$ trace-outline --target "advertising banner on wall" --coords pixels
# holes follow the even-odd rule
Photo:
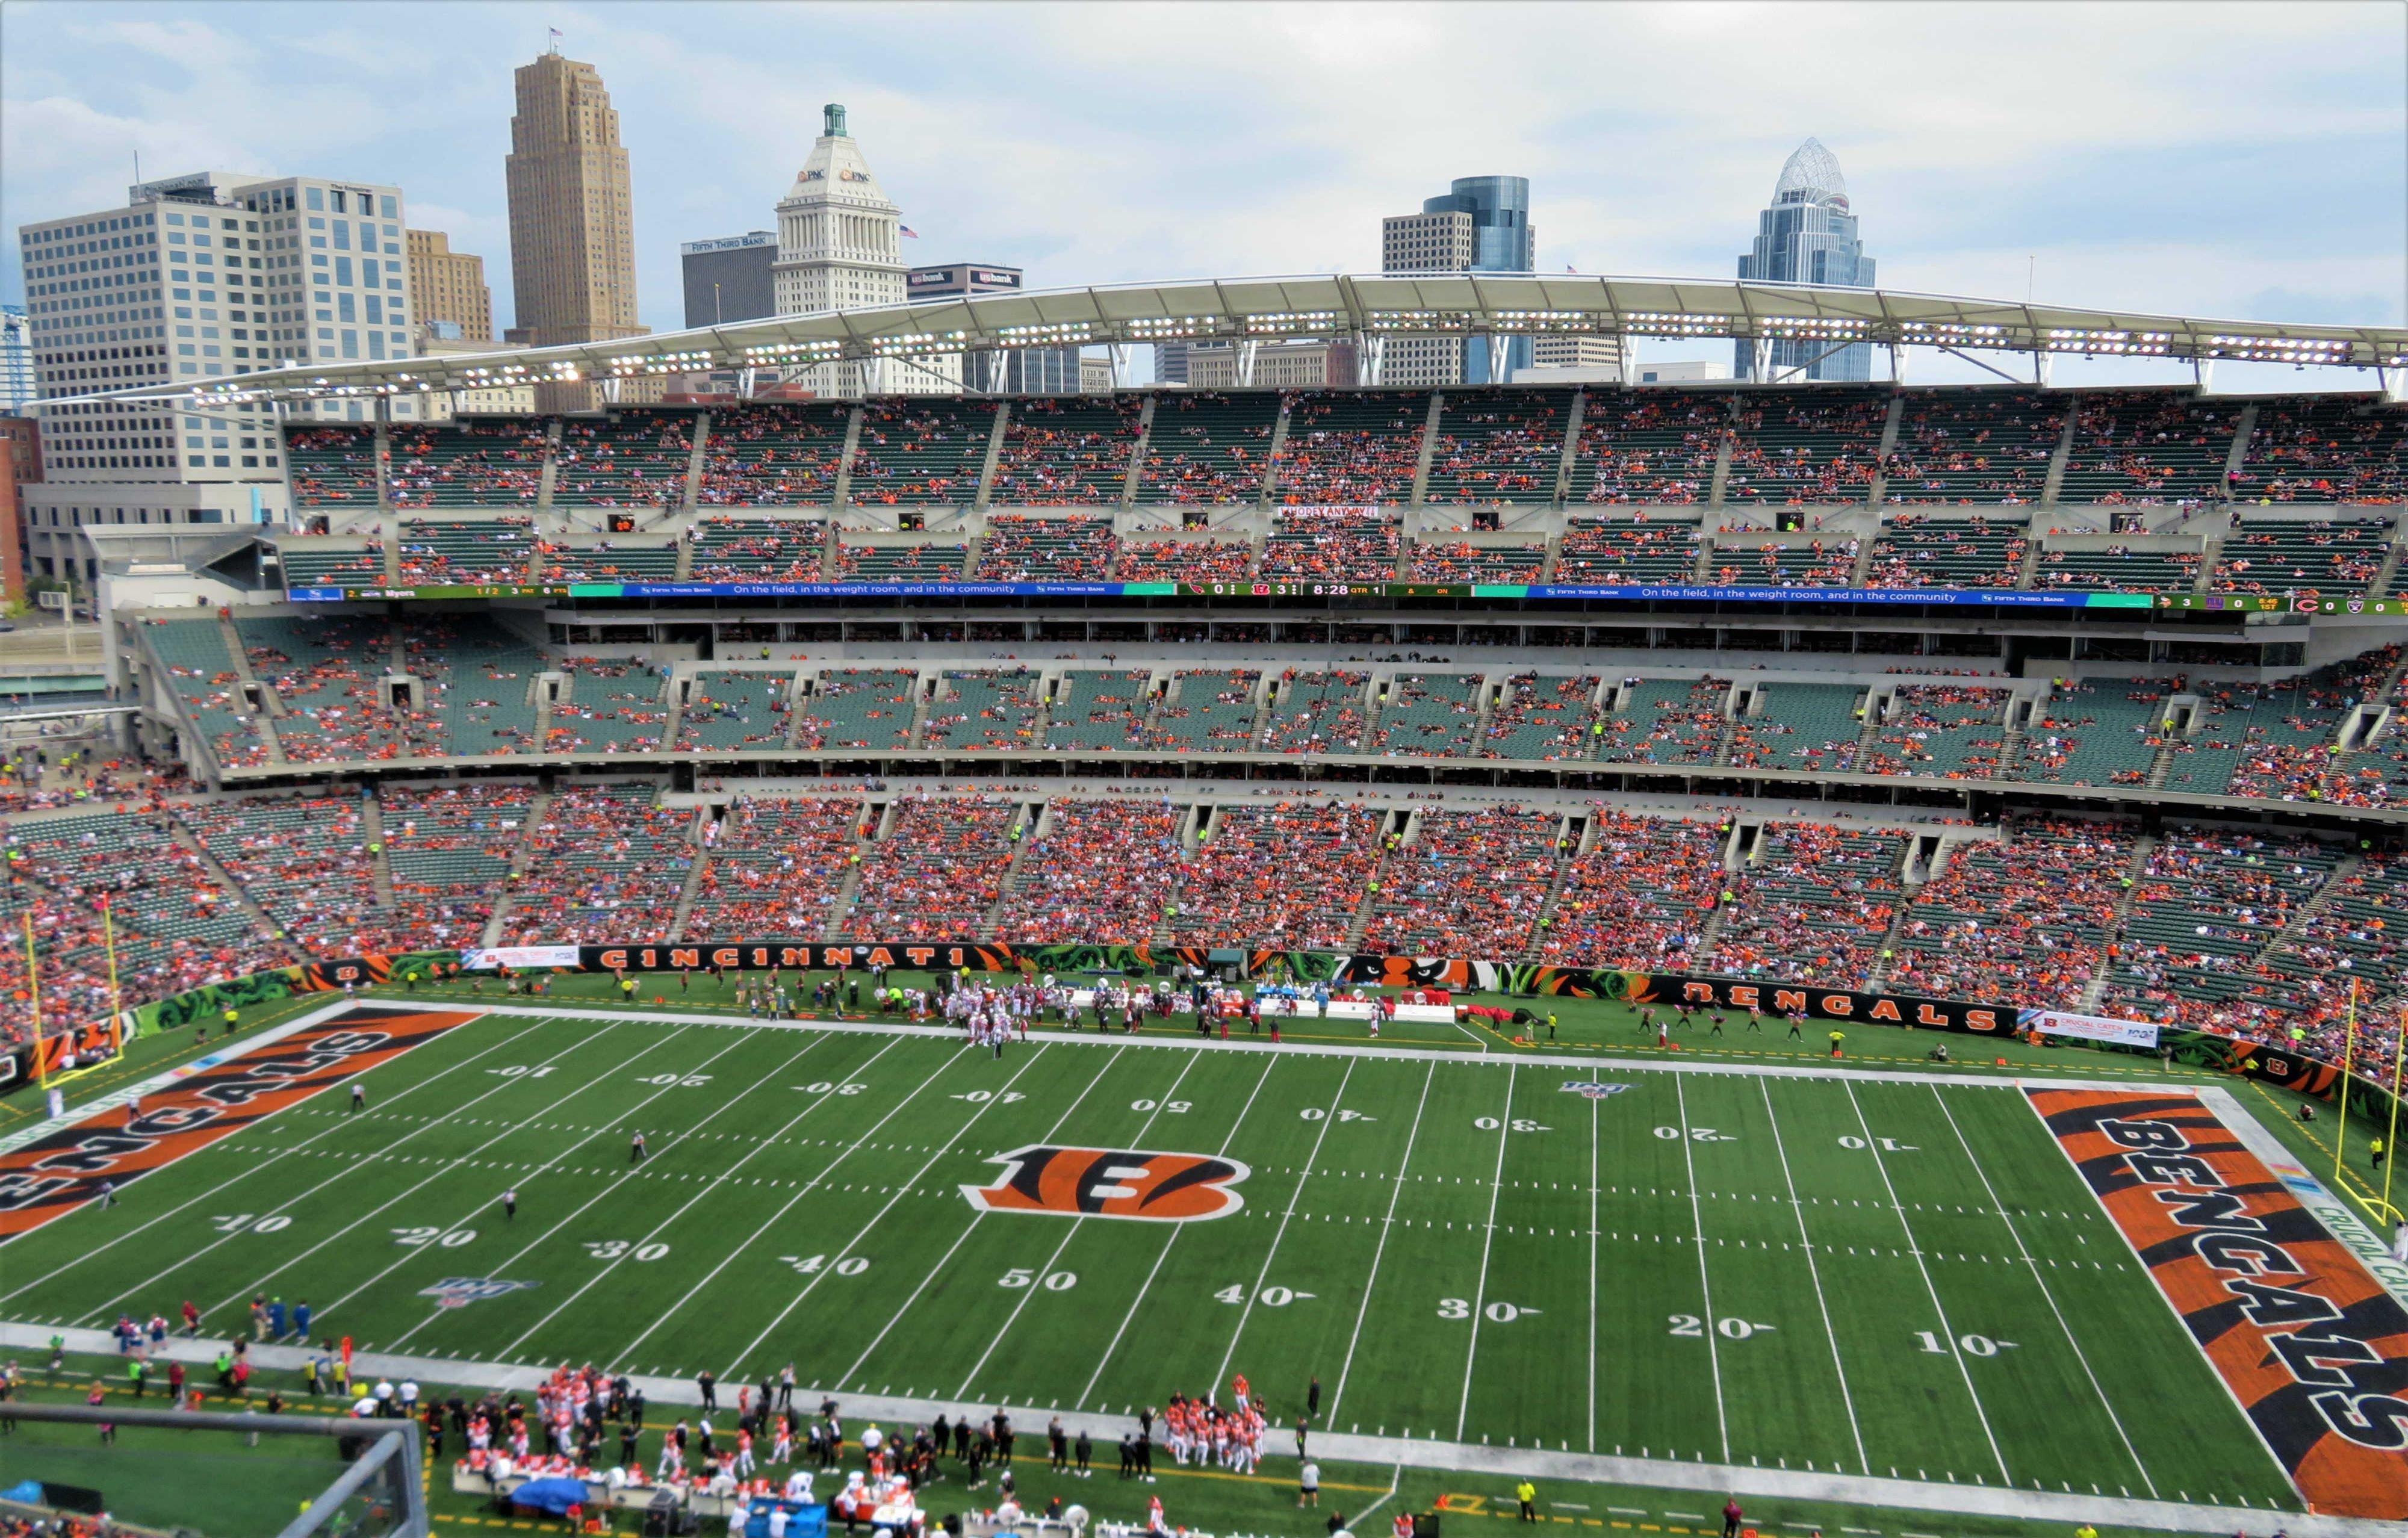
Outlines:
[[[2039,1031],[2045,1035],[2111,1043],[2144,1050],[2155,1050],[2159,1043],[2160,1027],[2156,1023],[2045,1010],[2018,1011],[2019,1028]]]

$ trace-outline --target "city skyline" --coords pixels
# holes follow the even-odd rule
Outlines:
[[[905,57],[871,8],[348,7],[337,31],[288,6],[228,4],[196,13],[136,4],[97,11],[34,1],[0,11],[0,218],[10,226],[121,197],[138,152],[150,177],[211,164],[377,179],[407,188],[418,224],[484,258],[498,309],[512,282],[500,163],[509,139],[511,69],[544,49],[547,22],[610,83],[633,171],[638,318],[656,330],[681,319],[680,245],[760,226],[832,100],[876,122],[879,172],[936,260],[969,253],[1027,268],[1044,287],[1175,277],[1375,268],[1379,221],[1457,175],[1501,171],[1530,178],[1539,271],[1724,274],[1763,206],[1765,171],[1810,134],[1835,147],[1865,207],[1879,206],[1884,282],[1903,289],[2249,318],[2396,323],[2406,308],[2400,210],[2408,205],[2401,14],[2375,6],[2235,7],[2169,36],[2152,7],[2021,8],[2001,35],[1982,7],[1825,7],[1777,39],[1743,7],[1640,7],[1537,10],[988,7],[957,11]],[[1717,55],[1717,72],[1862,56],[1885,88],[1785,101],[1681,90],[1681,68],[1632,71],[1602,97],[1584,81],[1584,58],[1638,50],[1676,61]],[[1541,24],[1560,39],[1473,118],[1395,111],[1411,81],[1461,78]],[[228,103],[207,81],[255,66],[267,34],[292,35],[301,63],[276,96]],[[2039,80],[1989,105],[1951,81],[1978,58],[1982,75]],[[2179,211],[2213,204],[2281,208],[2281,219],[2198,221]],[[14,253],[0,267],[0,300],[22,295]],[[305,155],[285,136],[296,119],[321,126]],[[715,24],[741,15],[746,42]]]

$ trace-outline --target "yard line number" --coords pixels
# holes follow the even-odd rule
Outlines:
[[[869,1268],[870,1262],[867,1258],[856,1256],[843,1258],[833,1261],[824,1254],[817,1254],[808,1257],[780,1256],[778,1260],[799,1274],[814,1274],[825,1268],[838,1275],[853,1276],[862,1274]]]
[[[1774,1331],[1778,1327],[1770,1323],[1753,1322],[1734,1316],[1726,1316],[1713,1322],[1713,1329],[1723,1338],[1734,1341],[1747,1340],[1759,1333]],[[1706,1324],[1698,1315],[1675,1314],[1669,1316],[1670,1336],[1686,1338],[1703,1338]]]
[[[1039,1280],[1036,1268],[1010,1268],[998,1281],[998,1286],[1006,1288],[1025,1288],[1035,1285],[1054,1292],[1066,1291],[1077,1286],[1078,1276],[1069,1271],[1055,1271]]]
[[[1543,1311],[1539,1308],[1493,1300],[1481,1311],[1484,1317],[1494,1324],[1509,1324],[1522,1317],[1541,1315]],[[1457,1298],[1443,1298],[1440,1301],[1436,1316],[1450,1320],[1466,1320],[1471,1317],[1472,1306],[1470,1301]]]

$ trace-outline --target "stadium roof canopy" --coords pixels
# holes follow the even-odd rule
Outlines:
[[[199,396],[210,401],[320,396],[368,396],[700,372],[714,368],[777,367],[859,358],[910,358],[993,350],[1192,340],[1263,343],[1300,338],[1574,335],[1881,345],[2072,355],[2260,362],[2396,369],[2408,366],[2408,329],[2210,320],[1864,289],[1701,279],[1434,273],[1200,280],[953,297],[879,308],[785,316],[593,343],[295,367],[100,394],[91,399]]]

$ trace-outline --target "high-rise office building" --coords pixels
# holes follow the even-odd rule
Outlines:
[[[965,354],[961,360],[964,388],[977,393],[1016,395],[1068,395],[1082,392],[1081,349],[1075,348],[1031,348]],[[911,269],[906,276],[907,298],[912,302],[945,297],[1022,292],[1025,276],[1021,268],[996,264],[956,263]]]
[[[607,340],[643,333],[638,320],[629,159],[620,141],[618,116],[593,65],[566,59],[555,50],[516,69],[510,151],[506,159],[514,296],[513,338],[539,346]]]
[[[1524,177],[1489,176],[1455,179],[1448,194],[1426,199],[1421,213],[1385,218],[1383,227],[1383,270],[1390,272],[1447,271],[1530,273],[1535,267],[1535,237],[1528,211],[1529,183]],[[1501,381],[1511,369],[1531,367],[1531,339],[1513,338],[1505,343],[1501,368],[1491,366],[1488,338],[1393,338],[1384,344],[1381,382],[1397,386]]]
[[[400,189],[313,178],[273,178],[208,171],[135,185],[122,207],[20,227],[37,392],[46,401],[137,386],[188,385],[264,368],[411,356],[412,320]],[[75,530],[90,525],[273,521],[285,511],[280,440],[274,408],[257,404],[194,410],[92,401],[43,410],[44,482],[24,491],[24,516],[36,569],[45,575],[92,576]],[[291,403],[287,414],[299,420],[366,420],[366,404],[355,399]],[[393,415],[410,417],[416,402],[394,401]]]
[[[1752,251],[1738,259],[1738,277],[1743,280],[1870,288],[1875,284],[1875,260],[1865,255],[1837,159],[1816,139],[1809,138],[1784,163],[1770,207],[1762,211]],[[1860,342],[1831,350],[1831,344],[1812,340],[1777,340],[1766,348],[1767,378],[1863,381],[1870,377],[1871,348]],[[1741,380],[1756,377],[1756,344],[1742,338],[1735,346],[1734,375]]]
[[[690,329],[769,317],[775,314],[774,269],[779,237],[771,231],[754,231],[739,236],[682,243],[680,247],[683,295],[684,325]]]
[[[30,320],[22,305],[0,305],[0,415],[13,415],[24,411],[35,397],[35,375],[30,340]]]
[[[777,205],[778,251],[774,272],[777,314],[826,312],[900,304],[907,299],[906,268],[899,252],[903,228],[899,208],[883,193],[847,127],[846,110],[840,104],[824,107],[824,129],[785,196]],[[950,355],[911,359],[867,359],[814,366],[799,371],[800,383],[819,395],[954,394],[961,386],[961,356]]]
[[[406,233],[409,283],[418,320],[424,324],[450,323],[458,328],[457,341],[490,342],[494,339],[490,289],[485,280],[481,256],[452,252],[446,233],[409,229]]]

